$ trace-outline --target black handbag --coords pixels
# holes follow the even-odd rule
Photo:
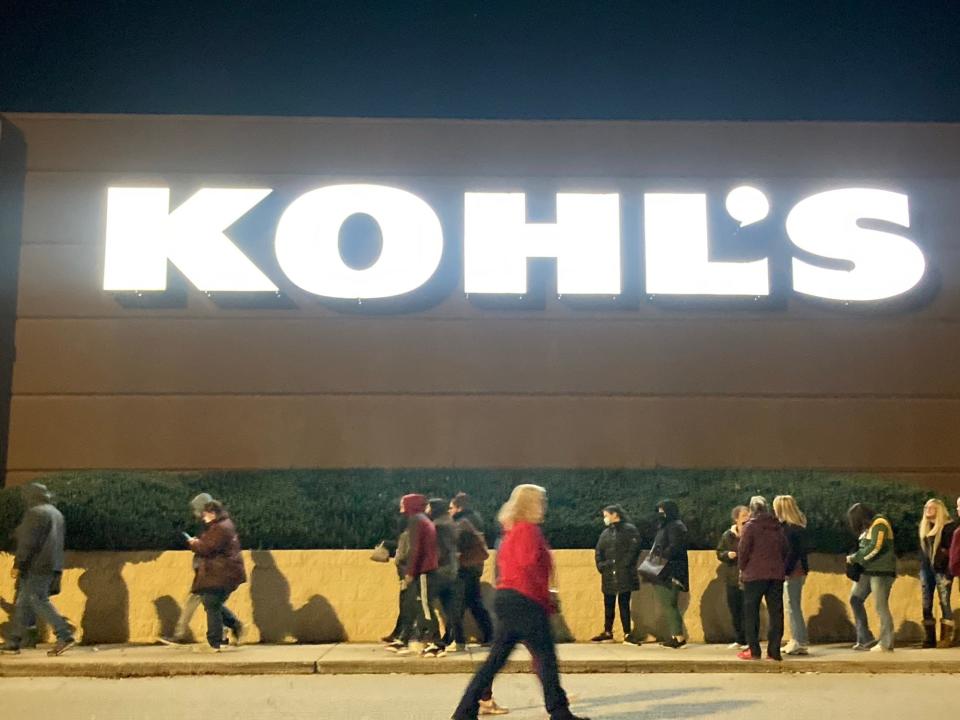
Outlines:
[[[638,573],[642,579],[653,582],[657,580],[663,573],[668,561],[659,555],[649,554],[638,567]]]
[[[848,578],[854,582],[858,582],[863,574],[864,569],[862,565],[858,563],[847,563],[846,566],[845,573]]]

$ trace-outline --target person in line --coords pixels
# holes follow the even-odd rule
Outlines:
[[[493,625],[489,614],[482,600],[480,586],[484,565],[489,556],[489,552],[483,533],[483,523],[478,513],[471,509],[469,497],[466,493],[460,492],[450,502],[449,511],[457,525],[458,539],[459,565],[457,579],[457,603],[453,626],[455,646],[457,650],[464,650],[466,646],[466,639],[463,622],[466,611],[470,610],[479,629],[481,645],[489,645],[493,636]]]
[[[11,630],[2,650],[2,654],[19,654],[27,629],[39,618],[52,627],[57,638],[54,647],[46,653],[50,656],[60,656],[76,643],[70,624],[55,608],[49,598],[59,592],[64,559],[65,523],[63,516],[53,504],[51,495],[46,486],[39,483],[31,483],[24,488],[23,495],[27,509],[15,533],[17,544],[12,576],[19,583]]]
[[[776,661],[782,661],[781,646],[783,631],[783,604],[785,569],[788,552],[788,543],[780,523],[768,510],[765,498],[755,495],[749,502],[750,518],[743,528],[738,548],[738,567],[744,590],[744,624],[748,649],[741,651],[737,657],[744,660],[758,660],[762,657],[759,636],[759,616],[761,599],[766,601],[768,616],[768,633],[767,658]]]
[[[555,645],[550,626],[550,615],[556,612],[556,602],[551,593],[550,581],[553,571],[551,552],[540,528],[546,514],[546,490],[538,485],[525,484],[516,486],[498,516],[505,533],[496,558],[499,572],[495,604],[498,620],[493,645],[485,661],[470,682],[453,716],[453,720],[477,720],[481,696],[490,688],[494,678],[507,661],[516,644],[523,643],[533,655],[535,668],[543,688],[546,707],[551,720],[588,720],[574,716],[570,710],[567,696],[560,684]]]
[[[189,625],[195,613],[202,603],[202,596],[190,590],[185,598],[178,618],[172,636],[162,636],[158,638],[161,643],[167,645],[180,645],[186,643],[189,638]],[[192,515],[196,521],[200,523],[203,507],[214,499],[209,493],[200,493],[191,500],[189,505]],[[193,555],[192,564],[194,575],[197,571],[199,563],[199,556]],[[228,636],[224,633],[224,645],[229,642]]]
[[[785,564],[784,602],[788,611],[791,633],[791,639],[782,650],[783,655],[809,655],[809,643],[807,629],[802,609],[802,594],[806,578],[809,572],[808,551],[807,519],[794,498],[790,495],[779,495],[774,498],[773,505],[774,514],[781,523],[788,545],[788,553]]]
[[[893,619],[889,606],[889,597],[896,574],[896,562],[893,530],[889,520],[862,503],[855,503],[847,512],[849,527],[858,537],[859,549],[847,557],[848,564],[859,565],[862,570],[859,578],[852,586],[850,602],[855,621],[857,640],[853,650],[881,652],[894,650],[894,632]],[[864,603],[872,593],[874,597],[877,612],[880,617],[880,637],[878,642],[870,629]]]
[[[206,636],[210,651],[221,652],[225,626],[232,632],[236,645],[242,641],[244,626],[225,604],[232,592],[247,580],[239,537],[233,522],[223,504],[215,499],[202,506],[201,519],[205,527],[200,536],[190,538],[187,543],[199,560],[191,592],[199,595],[207,616],[207,632]]]
[[[659,644],[664,647],[679,649],[686,645],[686,640],[682,615],[679,608],[679,592],[689,592],[689,570],[687,552],[687,529],[681,520],[678,506],[673,500],[665,499],[658,504],[658,529],[650,552],[651,556],[658,557],[666,562],[664,569],[653,582],[654,592],[661,609],[666,615],[670,637]]]
[[[924,635],[922,648],[952,648],[954,633],[954,624],[951,603],[951,593],[953,578],[949,566],[949,557],[956,526],[945,504],[940,499],[930,499],[925,504],[919,526],[919,534],[921,557],[920,578],[921,582]],[[933,609],[935,592],[938,598],[941,612],[940,638],[938,643]]]
[[[960,577],[960,536],[956,536],[956,539],[951,542],[949,553],[949,559],[948,568],[951,575],[955,577]],[[956,507],[958,518],[960,518],[960,497],[958,497],[956,503]]]
[[[436,646],[445,651],[454,641],[453,623],[457,610],[457,581],[459,565],[458,556],[458,527],[448,512],[449,504],[447,500],[442,498],[431,498],[428,502],[427,513],[433,524],[436,532],[438,565],[433,577],[434,586],[431,592],[431,599],[439,605],[444,623],[444,632]]]
[[[734,630],[734,641],[728,648],[742,651],[748,648],[744,631],[743,590],[740,584],[738,565],[738,547],[742,530],[750,515],[749,508],[739,504],[731,512],[732,525],[722,535],[716,549],[718,559],[721,563],[718,574],[725,587],[726,593],[726,600]]]
[[[633,592],[639,590],[638,561],[641,549],[639,531],[627,519],[623,509],[620,505],[607,505],[602,512],[605,528],[601,534],[595,549],[595,561],[597,569],[601,576],[601,589],[604,599],[604,631],[590,640],[595,643],[613,642],[613,628],[616,608],[619,607],[624,644],[640,644],[639,640],[634,639],[631,630],[631,597]]]

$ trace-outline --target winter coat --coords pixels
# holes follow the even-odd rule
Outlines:
[[[51,497],[44,486],[34,483],[24,488],[24,495],[28,508],[15,532],[17,544],[15,559],[15,568],[25,575],[51,575],[62,572],[64,561],[65,522],[62,514],[50,501]]]
[[[409,533],[405,528],[398,538],[396,554],[394,559],[399,577],[402,579],[406,574],[407,563],[410,550]]]
[[[809,574],[807,529],[803,527],[784,522],[782,526],[788,545],[788,553],[785,562],[785,578],[800,574],[804,575]]]
[[[785,580],[785,567],[789,549],[787,540],[779,520],[768,512],[761,512],[752,516],[742,529],[738,552],[738,566],[743,583],[764,580],[781,581]]]
[[[921,546],[921,561],[924,569],[938,574],[952,576],[950,569],[949,559],[952,543],[952,539],[957,528],[957,522],[948,522],[941,531],[941,539],[935,555],[931,558],[934,538],[929,536],[923,539]]]
[[[719,570],[718,575],[727,586],[735,586],[739,585],[739,578],[738,561],[736,557],[730,558],[728,552],[738,552],[740,537],[737,532],[735,524],[722,534],[716,549],[717,557],[721,564]]]
[[[438,566],[436,572],[451,579],[456,577],[458,569],[458,526],[447,513],[433,520],[436,535],[437,555]]]
[[[407,576],[414,577],[435,571],[439,566],[436,529],[425,513],[427,502],[423,495],[413,494],[404,496],[402,500],[403,513],[409,518],[407,528],[409,533],[410,549],[407,564]]]
[[[677,585],[684,591],[689,591],[689,569],[687,553],[687,529],[679,518],[679,511],[675,503],[669,502],[664,506],[666,514],[660,518],[660,526],[656,534],[650,555],[658,556],[667,561],[666,566],[655,582],[662,585],[672,586]]]
[[[637,571],[638,561],[641,549],[639,532],[635,526],[626,522],[620,521],[607,526],[600,535],[595,551],[595,560],[597,569],[601,574],[603,594],[615,594],[639,590],[639,576]]]
[[[481,532],[462,513],[455,516],[458,532],[458,540],[459,564],[461,569],[469,569],[475,572],[482,569],[489,554],[485,539]]]
[[[894,548],[894,539],[892,525],[883,515],[875,515],[869,528],[860,535],[858,551],[851,556],[850,561],[862,565],[864,574],[873,575],[895,577],[896,573],[896,558]]]
[[[244,566],[239,538],[232,520],[227,515],[219,519],[209,523],[204,531],[195,541],[191,542],[191,548],[200,560],[191,591],[195,593],[213,590],[223,590],[231,592],[247,580]]]

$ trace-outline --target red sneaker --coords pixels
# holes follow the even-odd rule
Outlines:
[[[737,657],[742,660],[758,660],[761,658],[757,656],[753,656],[750,649],[746,649],[737,654]]]

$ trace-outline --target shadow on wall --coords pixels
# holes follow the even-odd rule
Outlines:
[[[710,581],[704,590],[700,602],[700,617],[705,643],[731,643],[734,639],[734,629],[727,604],[726,593],[726,583],[719,575],[719,567],[716,576]]]
[[[171,595],[165,595],[157,598],[153,601],[157,614],[160,626],[160,635],[163,637],[174,637],[176,624],[181,611],[181,606]],[[189,640],[193,641],[192,632],[188,631],[191,636]]]
[[[849,607],[845,600],[831,594],[820,595],[820,605],[818,611],[807,619],[807,625],[810,641],[814,643],[845,642],[852,642],[856,640],[855,626],[850,619]]]
[[[249,579],[254,623],[259,629],[261,642],[270,643],[294,642],[307,643],[325,643],[346,641],[346,631],[329,601],[321,595],[313,595],[305,605],[295,610],[292,604],[289,582],[277,567],[271,551],[251,551],[254,566]]]
[[[87,597],[80,623],[83,644],[101,644],[124,643],[129,640],[129,592],[122,575],[124,566],[131,561],[131,554],[121,553],[84,554],[83,557],[90,563],[84,566],[72,563],[72,554],[68,553],[65,567],[84,569],[78,581],[79,590]],[[136,555],[135,563],[151,562],[159,556],[161,552],[143,552]]]

